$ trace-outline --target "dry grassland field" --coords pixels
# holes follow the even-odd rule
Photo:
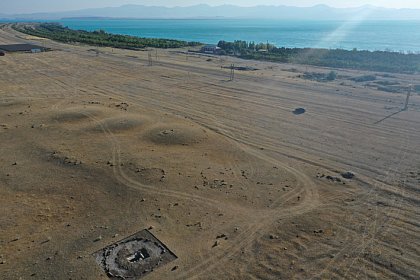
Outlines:
[[[321,82],[301,78],[304,72],[329,73],[332,69],[242,60],[229,57],[189,55],[183,50],[152,50],[153,67],[148,65],[148,52],[63,44],[26,36],[3,24],[0,30],[0,44],[32,42],[50,47],[52,51],[40,53],[7,53],[0,61],[0,279],[110,279],[94,258],[95,252],[146,228],[176,255],[176,259],[147,273],[142,279],[420,279],[420,94],[412,93],[407,111],[402,111],[407,94],[381,91],[370,84],[352,81],[352,77],[375,74],[378,80],[393,81],[402,85],[420,84],[420,76],[333,69],[338,75],[334,82]],[[235,80],[229,81],[230,70],[220,67],[232,65],[258,68],[254,71],[235,71]],[[341,175],[350,170],[355,176],[348,180]],[[303,114],[294,114],[293,110],[302,107],[307,111]]]

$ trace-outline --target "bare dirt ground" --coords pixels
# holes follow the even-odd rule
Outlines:
[[[413,93],[408,110],[392,115],[404,106],[405,94],[381,91],[348,78],[372,73],[335,69],[340,78],[329,83],[306,80],[298,77],[305,71],[326,72],[330,69],[190,55],[168,50],[153,51],[153,66],[148,66],[148,52],[66,45],[43,39],[54,51],[36,54],[8,54],[0,60],[0,279],[108,279],[91,255],[102,248],[147,227],[177,255],[178,259],[148,274],[145,279],[420,279],[420,274],[420,95]],[[0,30],[0,43],[29,42],[25,36],[4,25]],[[413,75],[384,76],[376,72],[379,78],[394,80],[401,84],[420,84],[420,77]],[[258,68],[258,71],[237,71],[235,81],[228,81],[230,71],[220,67],[232,64]],[[339,173],[350,170],[357,175],[352,179],[343,179]],[[298,107],[305,107],[306,114],[295,115],[291,112]]]

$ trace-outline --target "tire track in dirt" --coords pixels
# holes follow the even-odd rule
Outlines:
[[[366,238],[369,234],[368,232],[375,229],[375,222],[365,227],[365,231],[364,231],[362,239],[363,239],[362,245],[356,246],[351,242],[347,245],[340,249],[334,256],[334,257],[327,265],[319,274],[313,276],[311,279],[316,278],[322,278],[323,275],[328,275],[332,273],[332,266],[334,266],[334,270],[338,270],[343,267],[348,260],[344,259],[342,261],[338,261],[338,258],[345,253],[350,254],[357,250],[362,248],[366,248],[365,244],[363,244]],[[362,201],[366,201],[363,203],[368,203],[372,196],[377,195],[378,185],[374,185],[367,193],[363,195]],[[404,158],[404,154],[401,148],[400,153],[400,157],[399,164],[396,168],[395,173]],[[385,182],[388,177],[394,175],[389,175],[392,171],[390,167],[384,180]],[[353,220],[349,222],[357,223],[356,218],[352,218]],[[404,145],[408,145],[407,141]],[[351,239],[349,235],[348,239]]]
[[[301,194],[303,198],[302,201],[301,206],[296,206],[285,214],[278,211],[266,211],[252,212],[257,213],[253,219],[255,224],[250,226],[250,229],[243,231],[236,239],[242,240],[232,247],[240,248],[240,247],[250,243],[255,237],[259,230],[272,223],[271,219],[261,224],[261,219],[267,218],[267,214],[275,216],[275,220],[280,218],[293,216],[301,214],[312,209],[315,204],[313,189],[309,192],[310,198],[309,198],[296,188],[294,192],[290,192],[286,195],[279,197],[273,204],[280,202],[278,201],[286,202],[296,197],[296,195]],[[136,189],[150,192],[161,195],[166,195],[182,199],[187,199],[198,200],[214,207],[217,205],[218,209],[222,209],[226,210],[226,205],[214,200],[180,192],[155,190],[152,186],[142,184],[132,179],[125,174],[121,168],[121,159],[120,157],[121,151],[115,136],[105,127],[103,127],[103,131],[107,134],[113,144],[113,161],[115,162],[113,170],[116,179],[125,185]],[[285,167],[285,170],[296,176],[299,182],[303,174],[302,174],[279,162],[250,149],[245,149],[242,145],[241,149],[261,159],[281,167]],[[213,256],[213,266],[216,265],[216,260],[220,261],[230,254],[234,252],[233,248],[227,248],[221,252],[219,256]],[[210,268],[209,263],[212,259],[207,259],[207,261],[195,267],[195,271],[202,271],[202,265]],[[92,116],[87,115],[99,125],[102,125],[99,120]],[[246,210],[242,216],[249,220],[250,214]],[[305,179],[303,185],[310,183],[313,184],[309,179]],[[241,209],[231,209],[236,212]],[[109,97],[111,95],[105,95]],[[225,256],[224,258],[220,256]]]

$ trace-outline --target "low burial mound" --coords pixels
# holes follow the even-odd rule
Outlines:
[[[84,121],[88,120],[93,117],[96,117],[102,115],[103,111],[99,109],[95,108],[73,107],[75,108],[69,108],[55,114],[53,117],[54,120],[59,122],[68,123],[72,123]]]
[[[138,129],[145,126],[150,121],[146,118],[142,117],[130,116],[125,117],[114,117],[105,119],[94,125],[90,130],[94,132],[102,132],[105,130],[115,133],[126,132]]]
[[[153,128],[146,132],[144,136],[147,140],[155,144],[160,145],[190,145],[199,143],[203,141],[208,138],[207,131],[197,126],[192,125],[170,124],[166,124],[164,125],[160,125]]]

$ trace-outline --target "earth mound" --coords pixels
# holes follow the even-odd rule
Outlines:
[[[175,124],[173,125],[168,124],[155,127],[147,132],[144,137],[151,142],[158,145],[190,145],[200,143],[208,137],[206,132],[204,129],[191,125],[185,125]]]
[[[95,117],[101,115],[102,111],[96,108],[95,108],[74,107],[76,108],[72,108],[66,109],[54,115],[53,119],[56,121],[61,122],[66,122],[70,123],[74,122],[78,122],[90,119],[91,117]]]
[[[144,126],[148,123],[148,119],[141,117],[130,116],[128,117],[114,117],[105,119],[96,124],[95,125],[95,126],[91,128],[91,131],[98,132],[103,132],[104,129],[108,130],[114,133],[130,131]]]

